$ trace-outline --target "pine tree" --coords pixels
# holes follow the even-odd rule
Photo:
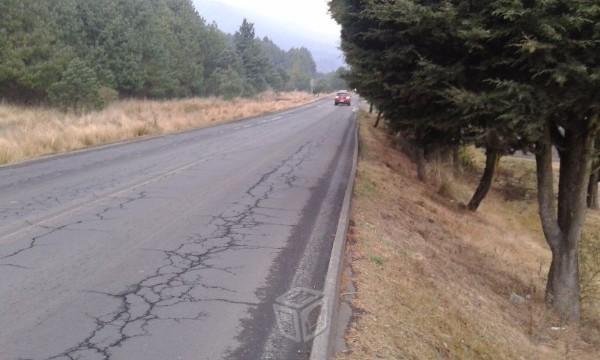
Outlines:
[[[234,36],[234,42],[236,47],[237,53],[241,60],[243,67],[243,74],[246,80],[245,89],[245,94],[250,95],[264,91],[269,87],[266,78],[270,70],[268,60],[263,52],[260,44],[255,37],[255,32],[253,24],[244,19],[242,24]]]
[[[229,100],[243,95],[244,89],[244,84],[243,80],[237,71],[230,67],[229,68],[216,70],[207,81],[207,90],[209,94],[218,95],[223,96],[224,99]]]
[[[211,95],[236,96],[241,81],[244,95],[249,96],[268,89],[281,90],[288,84],[292,67],[291,55],[281,49],[267,38],[261,40],[256,38],[253,25],[245,20],[237,35],[232,36],[221,32],[215,24],[207,25],[190,0],[50,0],[44,1],[22,0],[8,0],[0,2],[0,99],[23,102],[49,102],[49,90],[52,89],[52,101],[63,103],[56,89],[65,88],[64,75],[69,66],[69,75],[79,61],[92,72],[105,99],[115,98],[114,90],[122,97],[166,98]],[[232,80],[231,88],[207,83],[215,78]],[[311,53],[304,51],[305,62],[313,62]]]
[[[70,59],[71,50],[58,41],[58,31],[55,23],[53,23],[48,3],[31,0],[7,0],[0,3],[0,97],[21,102],[35,101],[46,97],[48,87],[59,79],[60,74]]]
[[[565,321],[580,320],[580,296],[578,247],[586,211],[586,198],[595,146],[599,125],[599,98],[596,90],[600,85],[600,34],[597,30],[597,25],[600,21],[600,9],[595,1],[578,0],[574,1],[558,0],[550,2],[513,3],[495,2],[489,17],[489,28],[497,34],[497,39],[504,43],[504,56],[512,70],[501,85],[516,83],[517,96],[528,101],[528,109],[517,107],[508,114],[526,120],[530,130],[525,136],[536,138],[535,145],[537,167],[539,212],[545,236],[552,253],[552,258],[545,298],[562,316]],[[560,165],[558,199],[554,195],[553,145],[560,153]],[[507,89],[505,97],[516,96]]]
[[[538,200],[544,233],[553,255],[546,292],[548,301],[567,321],[580,318],[580,292],[578,276],[578,245],[584,220],[591,161],[599,126],[597,89],[599,85],[600,41],[596,25],[600,20],[600,8],[592,0],[518,1],[488,0],[478,1],[409,1],[380,2],[345,0],[332,0],[330,9],[342,27],[342,45],[352,70],[348,80],[384,111],[391,128],[400,131],[420,145],[421,154],[416,158],[423,158],[422,147],[470,143],[481,144],[488,148],[490,171],[495,167],[498,152],[511,152],[516,148],[535,149],[538,181]],[[558,199],[554,195],[552,160],[553,146],[559,150],[561,164]]]
[[[103,105],[98,92],[100,88],[96,77],[94,71],[81,60],[76,58],[72,60],[64,72],[60,81],[53,84],[49,89],[49,97],[51,102],[56,105],[65,108],[74,108],[82,110],[99,107]]]

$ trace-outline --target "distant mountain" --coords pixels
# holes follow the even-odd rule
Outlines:
[[[257,36],[262,37],[267,36],[272,40],[280,47],[286,50],[293,47],[299,47],[304,46],[310,50],[316,63],[319,72],[328,72],[333,71],[340,67],[345,65],[342,52],[339,49],[339,41],[322,39],[316,39],[305,33],[301,30],[294,28],[273,18],[255,13],[213,0],[194,0],[195,6],[202,17],[206,19],[208,23],[216,22],[220,29],[228,33],[233,33],[238,29],[244,18],[254,23]]]

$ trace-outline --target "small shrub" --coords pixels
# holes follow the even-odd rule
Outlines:
[[[87,110],[101,107],[103,105],[99,93],[100,87],[94,71],[81,60],[77,58],[71,61],[63,73],[60,81],[51,85],[48,91],[48,96],[51,103],[64,109],[70,108],[80,110]]]
[[[460,181],[456,181],[453,177],[448,175],[450,172],[446,171],[441,178],[441,181],[437,193],[441,196],[462,207],[466,206],[468,202],[473,194],[471,189],[462,185]]]
[[[472,147],[461,146],[459,149],[459,160],[461,164],[465,169],[470,170],[477,170],[476,161],[476,149]]]
[[[109,87],[104,86],[100,86],[98,90],[98,96],[99,106],[101,107],[105,107],[109,105],[111,103],[119,99],[119,92]]]
[[[455,196],[453,184],[446,178],[444,178],[441,182],[441,183],[438,190],[438,194],[444,197],[449,198],[455,200]]]
[[[372,255],[371,257],[370,255],[370,260],[375,264],[379,266],[383,266],[384,265],[384,261],[381,257]]]

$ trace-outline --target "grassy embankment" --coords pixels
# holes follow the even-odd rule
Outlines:
[[[535,202],[534,162],[528,159],[506,158],[502,160],[494,188],[478,213],[471,213],[463,209],[476,185],[484,160],[479,152],[472,150],[463,158],[471,165],[464,176],[436,185],[425,185],[417,181],[415,166],[405,155],[391,147],[391,140],[383,131],[371,128],[372,118],[363,113],[361,124],[361,153],[353,207],[353,223],[350,233],[348,252],[357,292],[354,299],[355,317],[346,336],[350,350],[339,359],[598,359],[600,352],[600,320],[599,276],[592,274],[600,270],[600,211],[590,212],[583,249],[585,321],[581,328],[561,327],[557,318],[544,305],[544,289],[550,254],[542,235]]]
[[[230,101],[214,98],[202,98],[166,101],[134,100],[121,101],[112,104],[104,110],[82,114],[73,112],[67,113],[48,108],[16,106],[0,103],[0,164],[12,163],[44,155],[71,151],[91,146],[104,144],[149,135],[155,135],[214,125],[285,109],[307,103],[316,99],[312,94],[298,92],[277,94],[265,93],[251,99],[237,99]]]

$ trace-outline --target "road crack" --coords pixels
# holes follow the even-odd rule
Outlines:
[[[42,245],[40,243],[43,239],[59,232],[69,230],[70,227],[87,223],[90,221],[83,220],[79,220],[58,226],[35,225],[46,231],[30,238],[26,246],[20,248],[0,257],[0,261],[14,258]],[[106,207],[98,213],[94,214],[94,218],[101,220],[105,220],[108,213],[117,209],[123,210],[128,205],[134,202],[146,198],[146,192],[140,192],[133,197],[124,199],[115,206]],[[0,264],[0,266],[6,266],[7,264]]]
[[[245,249],[274,249],[250,243],[247,239],[253,230],[262,225],[279,226],[293,226],[272,221],[266,222],[260,220],[269,207],[262,206],[278,189],[294,187],[298,179],[295,174],[309,155],[310,141],[301,146],[292,154],[272,169],[261,176],[258,181],[246,189],[241,199],[222,213],[210,218],[208,225],[216,228],[208,235],[194,234],[172,250],[149,249],[162,254],[163,260],[159,267],[136,283],[117,293],[93,291],[88,292],[111,298],[118,302],[115,311],[99,316],[92,316],[94,326],[90,333],[77,344],[56,355],[49,357],[49,360],[71,360],[95,356],[105,360],[111,359],[115,350],[132,339],[150,335],[150,324],[161,321],[195,321],[203,319],[207,314],[200,310],[191,314],[180,315],[174,314],[178,306],[211,302],[219,302],[250,307],[258,307],[259,303],[226,298],[228,296],[206,296],[206,291],[216,291],[235,296],[237,292],[223,287],[207,284],[205,272],[222,272],[236,276],[236,268],[216,265],[210,261],[223,253]],[[97,219],[104,220],[109,210],[105,209],[96,215]]]

